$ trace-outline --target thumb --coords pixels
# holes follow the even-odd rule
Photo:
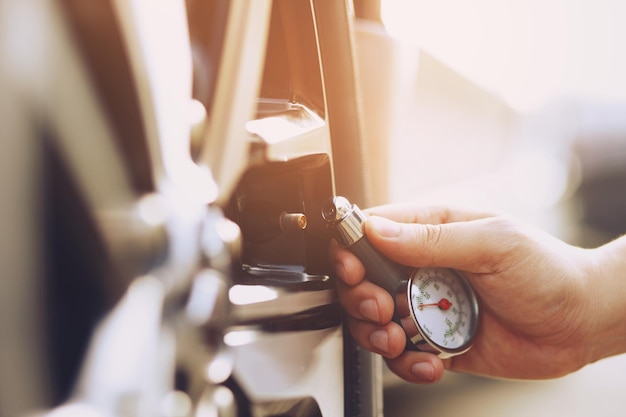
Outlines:
[[[494,218],[488,218],[463,222],[440,224],[399,223],[382,217],[370,216],[365,222],[364,231],[372,245],[387,257],[401,264],[416,267],[431,266],[448,267],[478,273],[491,271],[496,263],[501,260],[504,255],[503,251],[506,247],[506,232],[494,224]]]

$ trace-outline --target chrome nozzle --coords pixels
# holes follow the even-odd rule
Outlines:
[[[323,206],[322,215],[325,221],[332,224],[338,222],[342,220],[350,214],[353,210],[353,205],[345,198],[340,196],[336,196],[330,200]]]
[[[355,243],[363,237],[362,225],[366,217],[364,213],[355,205],[350,203],[345,197],[337,196],[330,200],[323,206],[322,213],[322,217],[330,226],[334,227],[335,237],[338,242],[343,246],[349,246]]]

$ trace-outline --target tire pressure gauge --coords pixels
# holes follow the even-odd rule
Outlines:
[[[363,232],[362,225],[366,218],[365,214],[356,206],[343,197],[335,197],[323,206],[322,216],[331,228],[337,241],[356,255],[364,265],[366,270],[366,279],[382,287],[394,297],[395,303],[394,321],[401,325],[407,336],[406,349],[433,352],[443,359],[464,353],[471,347],[479,323],[479,308],[476,295],[466,279],[459,271],[443,268],[423,268],[411,269],[392,262],[374,249]]]

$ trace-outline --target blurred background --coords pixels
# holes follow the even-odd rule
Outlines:
[[[462,1],[382,0],[380,25],[363,22],[357,26],[363,60],[369,60],[362,66],[363,90],[373,87],[377,78],[393,80],[391,101],[387,193],[379,200],[432,202],[498,208],[522,218],[571,243],[593,248],[626,232],[626,52],[625,3],[617,0],[581,1],[549,0],[484,0]],[[625,415],[621,394],[626,383],[626,357],[615,357],[589,366],[577,373],[557,380],[536,382],[500,381],[450,374],[436,387],[414,387],[400,382],[392,375],[386,375],[385,408],[389,417],[420,415],[437,416],[554,416]],[[381,47],[374,44],[385,43],[389,61],[396,64],[375,75]],[[373,106],[371,113],[380,111],[381,106]]]
[[[372,59],[362,66],[364,90],[377,90],[372,79],[388,78],[393,92],[390,105],[389,166],[385,199],[392,201],[445,199],[470,204],[496,206],[539,222],[557,208],[564,211],[544,225],[556,233],[572,239],[611,239],[626,229],[623,219],[619,177],[624,169],[624,133],[626,129],[626,82],[622,79],[626,66],[625,30],[619,19],[626,14],[626,4],[613,0],[568,2],[556,0],[544,1],[492,1],[488,0],[431,2],[389,0],[381,2],[381,26],[360,26],[362,60]],[[384,49],[394,64],[384,68],[388,73],[370,75],[382,48],[373,46],[376,29],[389,44]],[[580,236],[576,228],[588,226],[594,229]]]

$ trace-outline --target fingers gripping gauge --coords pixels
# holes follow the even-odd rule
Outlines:
[[[395,310],[393,320],[401,325],[407,336],[406,349],[431,352],[442,358],[446,358],[465,353],[471,346],[478,327],[479,317],[479,307],[477,297],[466,279],[458,270],[432,267],[411,269],[393,262],[385,257],[373,247],[364,234],[362,226],[367,216],[357,207],[342,197],[335,197],[323,206],[322,216],[333,231],[335,239],[358,257],[365,266],[367,279],[386,290],[395,299]]]

